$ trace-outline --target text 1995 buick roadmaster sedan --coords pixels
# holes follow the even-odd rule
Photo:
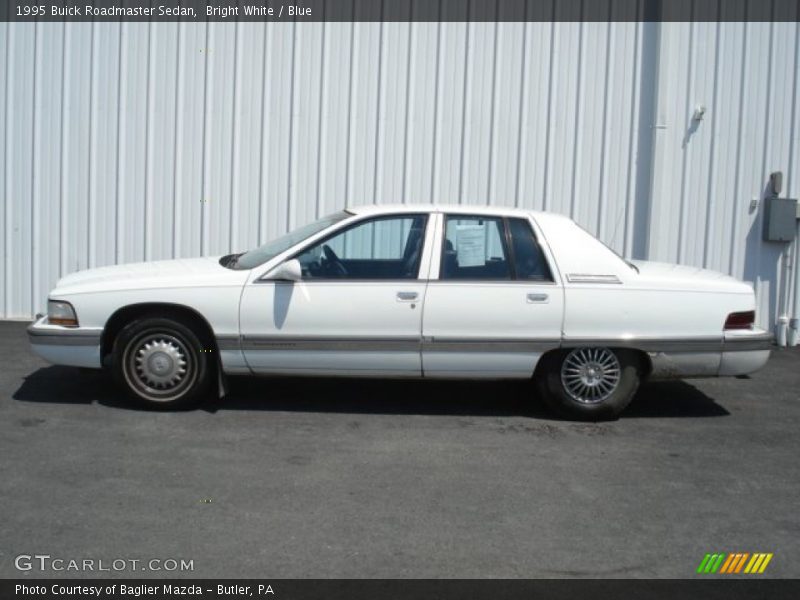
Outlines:
[[[223,394],[225,374],[379,377],[533,379],[548,404],[566,417],[595,420],[615,417],[627,406],[642,379],[743,375],[763,367],[769,356],[771,335],[754,327],[755,301],[752,287],[729,276],[697,268],[641,261],[627,262],[564,216],[497,207],[374,205],[348,209],[313,222],[253,250],[228,256],[163,261],[97,268],[64,276],[49,296],[48,311],[27,329],[33,350],[51,363],[94,368],[109,367],[131,396],[150,407],[188,407],[212,390]]]

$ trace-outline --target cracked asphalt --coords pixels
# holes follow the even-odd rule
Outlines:
[[[645,384],[620,421],[594,424],[565,422],[548,415],[527,383],[236,378],[229,397],[188,413],[153,413],[132,408],[105,373],[49,366],[29,352],[24,322],[0,322],[0,577],[126,576],[249,577],[513,577],[691,577],[706,552],[773,552],[765,577],[800,577],[800,468],[800,350],[776,350],[766,368],[748,379],[693,380]],[[93,572],[17,571],[13,559],[20,554],[45,554],[62,559],[193,560],[193,571]]]

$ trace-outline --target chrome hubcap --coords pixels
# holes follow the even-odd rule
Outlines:
[[[148,398],[165,401],[178,397],[190,386],[195,375],[194,361],[183,340],[168,333],[147,332],[132,342],[128,348],[125,361],[125,375],[129,382]]]
[[[621,372],[619,361],[614,353],[606,348],[579,348],[570,352],[562,364],[561,373],[561,381],[569,396],[581,403],[592,404],[604,401],[615,391],[619,383]]]
[[[136,351],[136,367],[138,376],[150,386],[162,389],[167,389],[173,387],[179,383],[185,375],[187,363],[185,359],[185,354],[180,346],[170,339],[149,340]]]

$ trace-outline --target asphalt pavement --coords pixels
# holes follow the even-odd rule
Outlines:
[[[526,382],[440,382],[236,378],[229,397],[190,412],[156,413],[133,408],[104,373],[48,365],[30,352],[23,322],[0,322],[0,577],[160,576],[211,577],[693,577],[706,552],[766,552],[775,554],[762,577],[800,577],[800,349],[776,350],[766,368],[747,379],[693,380],[645,384],[618,422],[572,424],[549,415]],[[127,561],[121,571],[17,570],[17,556],[48,555],[65,569],[74,561]],[[170,560],[191,561],[192,571],[166,571]]]

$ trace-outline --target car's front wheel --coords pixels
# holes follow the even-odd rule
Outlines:
[[[547,356],[537,374],[537,382],[541,393],[550,408],[566,418],[591,421],[615,419],[632,400],[640,381],[640,360],[636,353],[629,350],[600,347],[582,347],[567,350]]]
[[[122,330],[115,341],[113,353],[113,371],[118,382],[123,385],[131,397],[149,408],[169,410],[189,407],[197,403],[208,389],[211,377],[208,357],[197,334],[189,327],[175,320],[157,317],[145,317],[132,322]]]

